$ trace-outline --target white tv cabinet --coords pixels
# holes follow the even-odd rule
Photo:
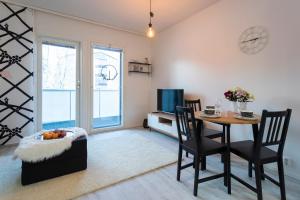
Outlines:
[[[157,112],[152,112],[154,113],[148,113],[148,125],[151,131],[151,129],[153,129],[159,132],[166,134],[175,138],[178,138],[176,120],[175,115]]]

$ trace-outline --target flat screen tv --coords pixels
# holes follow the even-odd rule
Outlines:
[[[184,104],[184,90],[182,89],[158,89],[157,92],[157,110],[161,112],[170,113],[175,113],[175,107],[178,106],[183,106]]]

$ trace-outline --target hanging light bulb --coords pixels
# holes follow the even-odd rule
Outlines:
[[[147,33],[147,37],[152,38],[155,36],[155,31],[152,26],[152,21],[151,20],[154,16],[154,13],[152,12],[151,1],[151,0],[150,1],[150,14],[149,12],[150,15],[150,21],[148,25],[148,29],[146,35]]]
[[[147,31],[147,37],[152,38],[155,36],[155,31],[152,27],[152,24],[149,24],[149,27]]]

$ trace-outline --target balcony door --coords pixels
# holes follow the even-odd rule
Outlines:
[[[119,126],[122,124],[122,61],[122,57],[123,53],[121,49],[108,48],[104,48],[100,46],[94,45],[92,49],[93,63],[93,90],[92,129],[105,128]]]
[[[51,129],[55,129],[78,126],[79,124],[79,92],[80,86],[79,77],[79,44],[70,42],[45,39],[40,44],[41,58],[40,81],[42,90],[39,93],[41,107],[40,120],[42,129],[48,130]]]

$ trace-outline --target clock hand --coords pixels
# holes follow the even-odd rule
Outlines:
[[[258,37],[245,41],[241,42],[244,43],[245,43],[258,40],[260,38]]]

